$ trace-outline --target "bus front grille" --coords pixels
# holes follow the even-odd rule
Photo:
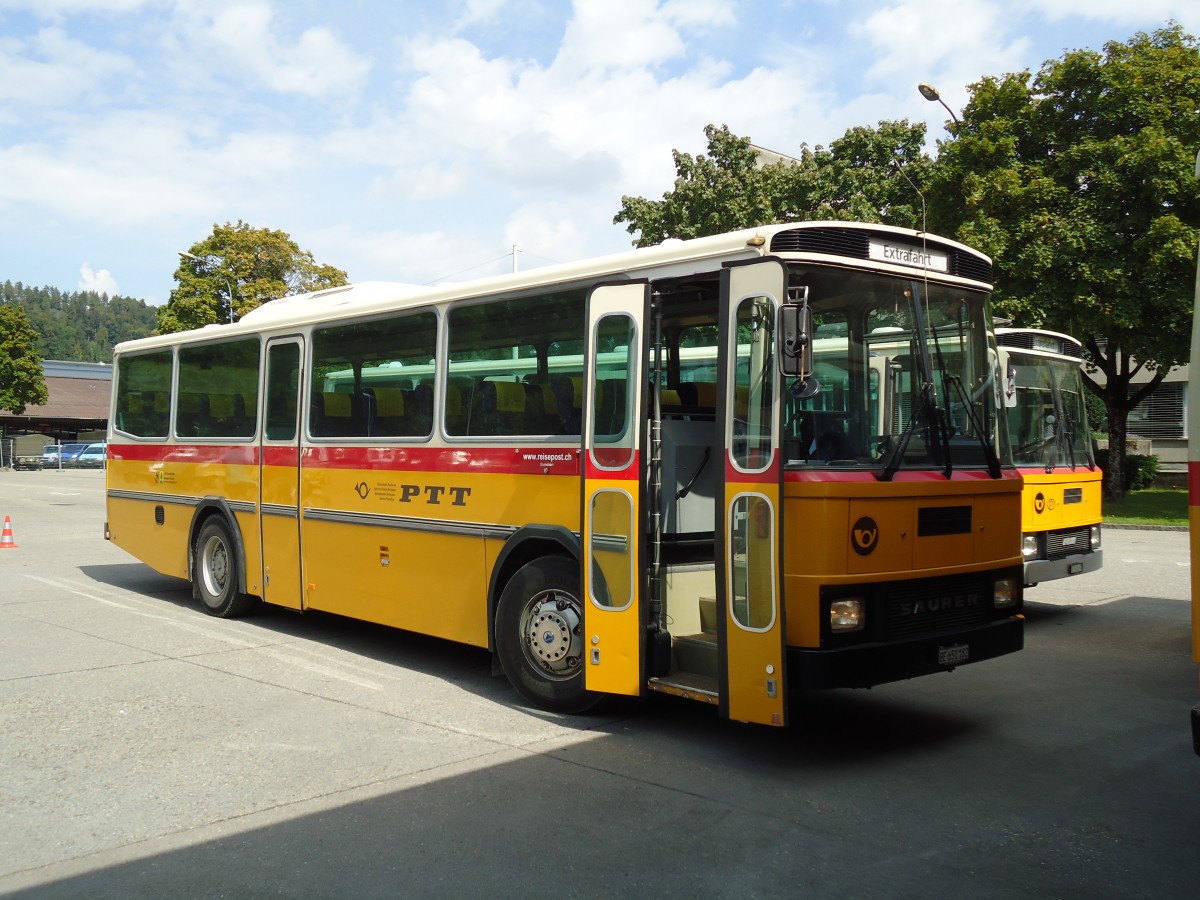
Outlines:
[[[991,576],[966,575],[891,584],[887,592],[886,607],[885,637],[889,640],[909,638],[982,624],[990,618],[993,583]]]
[[[1065,557],[1082,553],[1091,552],[1090,527],[1084,527],[1051,531],[1047,534],[1046,547],[1046,558],[1052,560],[1061,559]]]

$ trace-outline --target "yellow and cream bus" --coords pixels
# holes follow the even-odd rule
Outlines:
[[[1191,590],[1192,653],[1195,662],[1200,665],[1200,441],[1188,440],[1188,487]],[[1191,371],[1200,371],[1200,249],[1198,249],[1190,355]],[[1188,436],[1200,434],[1200,395],[1194,390],[1189,390],[1187,408]],[[1191,709],[1191,728],[1194,751],[1200,756],[1200,704]],[[1195,177],[1200,180],[1200,152],[1196,160]],[[1200,671],[1198,671],[1198,689],[1200,689]]]
[[[963,245],[911,231],[866,224],[816,222],[764,227],[480,281],[423,288],[366,283],[268,303],[236,322],[117,346],[108,450],[106,535],[159,572],[188,579],[204,609],[217,617],[243,614],[260,602],[336,613],[490,649],[513,687],[531,704],[555,711],[584,711],[604,696],[664,692],[716,705],[727,719],[786,725],[789,694],[806,689],[868,686],[951,669],[1018,650],[1023,644],[1020,478],[1010,463],[989,297],[991,261]]]
[[[1094,458],[1086,412],[1081,368],[1082,344],[1071,336],[1045,330],[1003,327],[996,329],[1002,370],[1005,374],[1005,415],[1014,464],[1024,479],[1021,519],[1025,585],[1091,572],[1102,567],[1101,528],[1101,471]]]

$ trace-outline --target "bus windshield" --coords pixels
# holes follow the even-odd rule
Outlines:
[[[1059,466],[1089,466],[1093,464],[1081,378],[1078,361],[1048,358],[1009,349],[1008,378],[1013,387],[1007,414],[1009,432],[1013,440],[1014,463],[1019,466],[1045,466],[1049,472]]]
[[[798,266],[792,273],[792,284],[808,286],[814,326],[814,375],[820,391],[806,398],[798,380],[789,380],[784,392],[787,462],[802,465],[874,467],[885,481],[901,468],[936,467],[949,473],[956,468],[988,468],[998,478],[1000,460],[1008,460],[1007,437],[997,426],[999,402],[998,357],[991,332],[988,296],[977,291],[880,274]]]

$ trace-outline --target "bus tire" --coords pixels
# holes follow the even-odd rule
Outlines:
[[[557,713],[581,713],[597,704],[602,696],[584,688],[584,645],[583,612],[577,562],[562,556],[548,556],[531,561],[518,570],[507,583],[498,602],[496,616],[496,649],[503,671],[514,688],[535,706]]]
[[[232,618],[244,615],[255,607],[255,599],[238,591],[238,562],[235,548],[228,525],[221,516],[217,515],[206,520],[198,532],[193,555],[196,592],[208,614],[223,618]]]

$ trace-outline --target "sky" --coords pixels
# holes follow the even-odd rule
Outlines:
[[[1200,5],[1193,0],[896,0],[440,0],[178,0],[0,0],[0,280],[136,297],[156,305],[168,301],[179,256],[226,221],[286,232],[318,261],[344,269],[351,280],[428,284],[500,274],[520,269],[627,250],[633,237],[612,221],[625,195],[661,198],[675,180],[672,151],[704,152],[704,127],[712,122],[782,154],[830,144],[852,127],[899,119],[927,121],[932,153],[950,114],[918,93],[918,82],[932,82],[954,110],[968,102],[970,85],[983,77],[1032,70],[1070,50],[1091,49],[1175,22],[1200,35]]]

